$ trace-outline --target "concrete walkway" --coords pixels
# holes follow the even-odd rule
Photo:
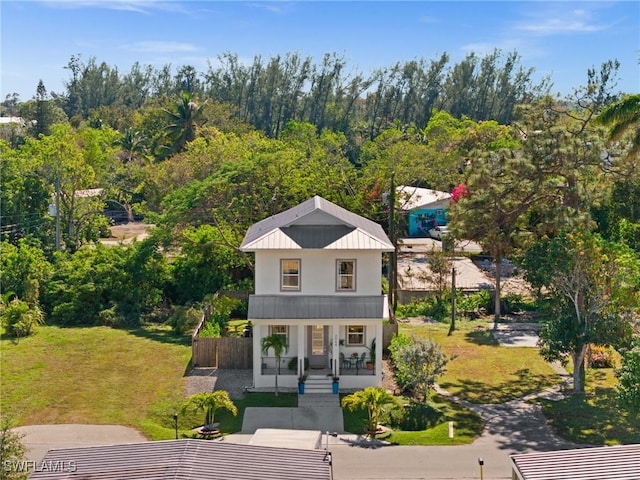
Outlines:
[[[293,429],[337,432],[344,433],[343,411],[340,406],[338,395],[330,394],[307,394],[298,396],[298,407],[250,407],[245,409],[242,430],[243,434],[253,433],[260,428],[277,429]]]

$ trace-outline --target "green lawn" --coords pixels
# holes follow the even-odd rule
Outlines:
[[[430,338],[439,343],[447,354],[457,357],[447,365],[447,372],[437,381],[441,386],[453,394],[474,403],[501,403],[539,391],[559,383],[559,377],[553,370],[540,356],[537,348],[500,347],[491,335],[491,322],[486,320],[458,321],[456,330],[451,337],[447,335],[449,325],[440,323],[417,325],[401,324],[400,333],[425,338]]]
[[[606,369],[593,369],[587,370],[585,395],[573,396],[557,402],[544,400],[539,401],[547,418],[558,434],[565,438],[581,443],[600,445],[607,445],[640,443],[640,418],[633,418],[618,406],[615,396],[615,386],[617,382],[612,368]]]
[[[188,337],[177,337],[167,327],[152,327],[128,331],[103,327],[81,328],[62,328],[51,326],[38,327],[37,333],[18,342],[7,339],[0,340],[1,361],[0,382],[2,389],[0,404],[3,414],[9,414],[18,425],[41,424],[86,423],[128,425],[139,429],[150,438],[173,438],[173,413],[183,400],[185,381],[183,376],[191,355]]]
[[[156,326],[127,331],[103,327],[81,328],[63,328],[43,325],[33,336],[16,341],[0,339],[0,410],[18,425],[76,423],[117,424],[135,427],[151,439],[169,439],[175,436],[173,414],[179,412],[184,399],[185,373],[191,354],[188,337],[174,335],[168,327]],[[400,332],[436,339],[447,352],[458,356],[439,383],[454,394],[476,402],[498,402],[531,393],[557,382],[557,377],[533,348],[500,348],[490,339],[487,321],[459,322],[458,330],[450,338],[446,334],[449,326],[441,324],[414,326],[402,324]],[[545,412],[552,424],[563,436],[582,442],[601,444],[640,442],[638,421],[629,418],[618,409],[614,399],[615,380],[611,370],[589,370],[588,395],[559,402],[542,402]],[[433,400],[443,415],[427,429],[397,429],[386,439],[400,445],[434,445],[468,443],[482,431],[481,421],[475,414],[436,395]],[[282,394],[277,398],[272,394],[253,393],[235,402],[240,412],[236,418],[224,411],[219,411],[216,416],[224,433],[240,432],[244,408],[252,406],[297,406],[296,394]],[[179,436],[189,436],[193,428],[203,422],[195,412],[186,415],[179,413]],[[362,432],[363,414],[345,411],[345,430],[357,433]],[[454,421],[455,435],[453,440],[448,438],[448,421]]]
[[[392,428],[391,433],[378,437],[397,445],[455,445],[472,443],[483,431],[483,423],[480,417],[475,413],[452,402],[447,398],[434,395],[429,405],[436,408],[441,414],[437,416],[416,414],[407,409],[403,416],[404,422],[396,416],[396,420],[390,420],[383,422]],[[353,412],[347,409],[343,409],[345,430],[352,433],[363,434],[367,413],[363,410]],[[448,421],[453,421],[454,429],[454,438],[449,438]],[[404,399],[407,405],[410,400]]]

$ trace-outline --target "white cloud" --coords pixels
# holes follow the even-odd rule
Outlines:
[[[157,10],[175,12],[186,12],[185,4],[179,1],[153,0],[38,0],[43,4],[55,8],[77,9],[86,8],[100,8],[104,9],[128,11],[143,13],[147,13],[152,10]]]
[[[551,8],[540,10],[529,14],[530,20],[515,23],[513,27],[515,31],[540,36],[548,36],[569,33],[589,33],[601,31],[611,28],[611,24],[602,23],[592,19],[596,10],[577,9],[564,10],[562,2],[552,4]],[[542,4],[536,3],[537,7]]]

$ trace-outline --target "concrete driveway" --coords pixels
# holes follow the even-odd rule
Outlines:
[[[60,424],[62,425],[34,425],[17,427],[12,430],[23,436],[22,441],[27,449],[27,460],[39,462],[50,449],[57,449],[90,446],[137,443],[148,441],[142,434],[133,428],[113,425]]]

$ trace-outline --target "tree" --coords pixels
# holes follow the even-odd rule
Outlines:
[[[275,396],[278,396],[278,376],[280,372],[281,357],[288,349],[287,338],[283,335],[274,333],[270,335],[262,338],[261,345],[263,355],[267,356],[270,349],[272,349],[277,362],[275,376]]]
[[[631,159],[636,157],[640,151],[640,94],[634,94],[626,97],[602,110],[595,120],[596,124],[610,126],[609,139],[612,142],[620,141],[628,133],[630,137],[630,145],[627,151],[627,156]]]
[[[562,359],[566,355],[570,355],[573,365],[574,393],[583,393],[585,389],[584,380],[584,359],[589,344],[620,347],[627,345],[631,336],[631,320],[638,301],[635,294],[638,288],[639,264],[637,257],[629,251],[602,241],[594,234],[586,230],[575,232],[562,232],[554,238],[541,240],[527,251],[522,264],[526,272],[525,277],[535,287],[546,289],[554,311],[544,323],[540,333],[540,353],[548,361]]]
[[[22,480],[27,478],[29,472],[25,469],[20,467],[26,452],[26,448],[21,440],[22,436],[11,429],[11,421],[7,415],[0,416],[0,480]]]
[[[230,398],[228,392],[223,390],[218,390],[211,392],[203,392],[192,395],[184,402],[181,409],[183,413],[193,410],[198,413],[205,413],[204,427],[212,428],[215,418],[215,414],[218,409],[224,409],[236,416],[238,412],[238,409]]]
[[[446,372],[446,366],[453,357],[447,357],[437,343],[430,339],[426,340],[413,337],[412,342],[401,344],[393,353],[393,361],[395,366],[399,373],[399,377],[405,379],[405,383],[404,387],[412,389],[414,393],[421,396],[423,401],[428,402],[431,389],[436,382],[438,377],[442,375]]]
[[[359,410],[367,410],[367,418],[365,430],[373,439],[378,431],[378,426],[381,421],[383,416],[391,411],[391,410],[400,406],[400,400],[381,387],[368,387],[363,390],[361,390],[346,396],[342,400],[342,406],[352,411]]]
[[[616,371],[616,376],[618,380],[617,393],[617,397],[621,405],[628,410],[633,415],[640,418],[640,337],[636,336],[635,340],[631,348],[627,349],[622,352],[621,366]]]
[[[160,154],[161,158],[180,152],[184,149],[187,143],[193,141],[196,137],[197,129],[201,127],[207,121],[203,116],[204,111],[200,105],[194,101],[190,93],[184,91],[181,96],[180,101],[173,110],[164,110],[170,123],[165,127],[166,135],[169,145],[163,145]]]

